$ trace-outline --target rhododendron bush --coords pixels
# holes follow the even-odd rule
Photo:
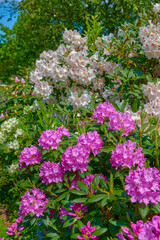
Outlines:
[[[99,36],[101,25],[93,18],[93,30],[89,29],[84,38],[77,31],[65,30],[63,37],[63,42],[56,51],[44,51],[36,62],[36,69],[30,73],[30,86],[33,91],[28,101],[19,114],[8,119],[8,113],[1,112],[1,147],[13,134],[16,139],[7,145],[17,157],[16,161],[12,162],[11,154],[6,152],[10,164],[18,164],[16,169],[14,185],[21,190],[18,196],[18,207],[14,222],[8,230],[9,239],[79,239],[83,240],[96,239],[112,240],[113,239],[130,240],[160,239],[160,173],[159,156],[160,152],[159,119],[159,71],[160,31],[159,18],[160,6],[158,2],[153,8],[153,19],[147,23],[147,16],[143,16],[135,25],[125,24],[117,35]]]

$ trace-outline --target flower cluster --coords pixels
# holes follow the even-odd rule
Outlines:
[[[22,217],[18,217],[20,218],[15,219],[16,223],[13,223],[9,229],[8,227],[8,231],[7,234],[11,236],[15,234],[16,233],[18,235],[20,235],[20,232],[18,231],[22,231],[24,228],[23,226],[19,227],[18,226],[18,222],[19,224],[22,220]]]
[[[154,12],[156,13],[160,13],[160,4],[156,3],[153,8]]]
[[[40,146],[44,149],[45,149],[49,150],[50,146],[52,150],[58,148],[59,144],[62,140],[61,139],[62,135],[64,135],[68,137],[70,136],[69,131],[68,133],[68,129],[64,128],[63,125],[62,126],[57,129],[58,130],[53,130],[51,129],[43,131],[43,132],[39,139],[38,138],[39,146]]]
[[[46,197],[46,196],[43,191],[43,190],[38,189],[34,187],[35,188],[30,189],[30,191],[27,188],[27,192],[22,196],[21,206],[20,204],[19,211],[20,209],[19,216],[26,217],[28,213],[32,213],[38,217],[40,216],[44,216],[43,212],[44,213],[46,211],[45,206],[49,201]],[[31,193],[29,192],[31,191]]]
[[[77,220],[79,220],[85,215],[83,214],[89,211],[87,209],[88,205],[84,206],[83,207],[83,203],[74,203],[73,201],[73,203],[70,207],[73,212],[70,212],[68,211],[63,207],[60,208],[59,216],[60,214],[60,218],[61,220],[62,216],[68,215],[71,216],[76,217]]]
[[[116,110],[111,103],[107,102],[103,102],[105,103],[100,103],[96,108],[94,111],[94,114],[93,119],[97,119],[95,118],[99,119],[96,121],[99,123],[103,123],[105,119],[110,117],[115,111],[116,113]]]
[[[44,160],[41,158],[42,154],[42,150],[41,152],[38,151],[40,150],[36,147],[32,145],[30,147],[26,147],[22,150],[20,155],[19,158],[20,166],[23,167],[30,165],[35,165],[36,163],[40,163],[40,161]]]
[[[90,57],[88,55],[87,37],[82,37],[77,31],[67,30],[66,28],[63,34],[63,38],[64,44],[61,44],[56,51],[49,50],[48,52],[44,51],[40,56],[40,60],[36,60],[36,69],[30,73],[30,78],[31,82],[35,84],[34,92],[36,95],[40,95],[44,98],[49,98],[52,92],[52,87],[60,90],[65,89],[71,85],[70,83],[73,81],[75,86],[81,85],[83,88],[83,92],[85,87],[89,87],[93,92],[98,90],[102,90],[105,85],[105,81],[103,77],[103,72],[107,73],[109,72],[114,73],[115,68],[118,66],[116,63],[110,61],[106,61],[105,56],[111,53],[102,46],[102,39],[109,43],[112,41],[113,35],[105,36],[97,38],[96,45],[98,50],[95,54]],[[84,92],[83,93],[81,99],[78,98],[76,93],[72,93],[68,100],[75,105],[72,99],[76,99],[76,106],[87,105],[90,101],[90,95]],[[103,47],[104,52],[100,59],[98,53]],[[46,82],[42,81],[43,78],[51,80]]]
[[[133,165],[135,167],[136,163],[139,167],[143,167],[145,166],[144,163],[146,159],[144,157],[144,153],[142,153],[142,148],[138,146],[137,150],[136,147],[136,143],[129,140],[128,141],[117,145],[115,150],[114,151],[112,150],[111,158],[110,160],[112,164],[112,166],[116,167],[116,171],[117,170],[119,166],[124,167],[128,167],[130,170]]]
[[[81,230],[82,236],[77,236],[78,239],[81,240],[96,239],[100,238],[98,237],[100,236],[97,236],[91,234],[95,231],[96,227],[92,227],[90,221],[88,221],[86,226],[80,228]]]
[[[77,92],[71,92],[71,94],[68,99],[68,100],[71,104],[73,107],[82,107],[80,106],[86,107],[91,101],[91,93],[88,93],[88,92],[84,90],[82,94],[81,94],[79,97]]]
[[[103,143],[104,145],[103,141],[102,141],[100,136],[97,131],[92,131],[94,132],[89,131],[88,133],[87,131],[87,134],[82,133],[81,136],[80,135],[77,142],[77,146],[78,145],[83,147],[84,146],[87,152],[90,153],[90,151],[92,151],[94,155],[95,156],[99,154],[100,153],[99,151],[102,147]]]
[[[86,175],[84,179],[83,179],[77,174],[75,178],[71,181],[70,187],[71,189],[74,188],[80,190],[80,188],[78,186],[77,181],[81,181],[80,180],[86,184],[88,187],[90,192],[92,190],[91,188],[91,184],[94,178],[97,174],[92,174]],[[102,179],[103,177],[104,181],[108,182],[106,181],[108,181],[107,177],[106,177],[102,174],[100,174],[100,178]],[[94,194],[95,193],[98,191],[94,190]]]
[[[19,163],[15,163],[11,164],[8,168],[9,175],[10,174],[15,174],[17,171],[19,167]]]
[[[160,49],[159,51],[160,45],[159,35],[160,33],[160,27],[158,24],[157,26],[151,23],[151,21],[148,22],[151,24],[146,27],[140,27],[140,30],[139,35],[140,39],[143,44],[143,47],[142,47],[145,51],[146,55],[148,59],[155,58],[159,59],[160,55]]]
[[[160,203],[160,193],[159,195],[160,189],[160,171],[156,168],[155,167],[151,168],[152,167],[146,168],[145,168],[140,169],[139,167],[135,170],[131,170],[125,179],[125,188],[127,191],[128,195],[132,196],[131,197],[131,202],[133,202],[133,203],[138,201],[140,203],[145,203],[145,205],[148,205],[149,203],[158,204],[159,201]]]
[[[108,123],[110,127],[109,129],[121,131],[123,131],[123,133],[122,135],[128,136],[131,131],[135,130],[135,123],[132,119],[132,117],[128,112],[122,113],[118,111],[116,111],[112,104],[108,102],[109,103],[104,102],[99,104],[94,111],[94,114],[93,119],[97,118],[98,119],[97,122],[102,124],[105,119],[109,119],[110,120]]]
[[[42,181],[42,183],[51,184],[49,183],[56,182],[54,183],[62,182],[63,180],[64,171],[63,168],[60,163],[56,163],[48,161],[49,162],[44,162],[44,163],[39,170],[40,170],[40,172],[39,176],[41,177]]]
[[[14,128],[18,125],[19,121],[17,118],[13,117],[14,118],[11,118],[5,121],[1,124],[1,130],[2,132],[11,133]]]
[[[133,240],[135,240],[135,237],[133,236],[136,236],[136,239],[141,240],[158,240],[160,237],[160,216],[155,215],[155,216],[152,217],[152,221],[148,221],[144,223],[143,222],[142,220],[139,220],[135,223],[131,222],[131,232],[128,228],[124,227],[121,227],[121,228],[123,232],[120,233],[119,232],[116,236],[121,240],[126,240],[126,239],[123,235],[123,233],[126,235],[127,235],[128,239]]]
[[[19,149],[19,142],[16,140],[12,141],[10,141],[7,145],[8,148],[11,149],[15,149],[13,150]]]
[[[156,83],[150,82],[146,83],[148,84],[143,84],[142,89],[143,92],[146,97],[147,95],[147,99],[148,97],[149,101],[157,99],[155,98],[160,98],[160,83],[158,80]]]
[[[63,166],[65,171],[69,170],[69,171],[73,170],[75,172],[76,170],[80,170],[81,172],[86,171],[87,171],[87,168],[89,160],[89,154],[86,149],[86,148],[79,145],[76,145],[72,147],[68,147],[62,156],[62,166]]]

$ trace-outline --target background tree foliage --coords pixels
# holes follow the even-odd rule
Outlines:
[[[55,49],[60,43],[62,34],[65,28],[70,29],[76,29],[83,33],[86,28],[86,21],[91,15],[93,16],[97,15],[102,23],[104,33],[115,33],[120,25],[126,21],[133,22],[135,19],[140,18],[141,14],[144,10],[147,12],[152,8],[151,5],[158,1],[152,0],[104,0],[106,1],[98,0],[23,0],[20,2],[16,2],[15,0],[10,2],[10,9],[18,10],[19,14],[18,19],[12,30],[0,25],[1,29],[5,34],[4,36],[0,36],[0,80],[7,82],[12,75],[20,75],[22,76],[33,67],[35,61],[43,50]]]

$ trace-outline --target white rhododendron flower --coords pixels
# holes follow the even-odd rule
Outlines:
[[[18,124],[19,122],[19,120],[14,117],[15,118],[11,118],[5,121],[1,124],[1,131],[4,132],[10,133]]]

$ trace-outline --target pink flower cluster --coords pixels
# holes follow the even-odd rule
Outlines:
[[[69,129],[66,129],[63,125],[60,127],[56,129],[58,130],[53,130],[51,129],[43,131],[43,132],[39,139],[38,138],[39,146],[40,146],[44,149],[45,149],[49,150],[50,146],[52,150],[58,148],[59,144],[62,140],[61,139],[62,135],[64,135],[68,137],[70,136],[70,134],[68,130]]]
[[[103,102],[105,103],[100,103],[96,108],[94,111],[94,114],[93,119],[97,118],[98,119],[97,122],[99,123],[103,123],[105,119],[110,117],[115,111],[116,113],[116,110],[111,103]]]
[[[79,145],[76,145],[72,147],[68,147],[62,156],[62,166],[63,166],[65,171],[69,170],[69,171],[73,170],[75,172],[76,170],[80,170],[81,172],[86,171],[87,171],[87,168],[89,160],[89,154],[86,149],[86,148]]]
[[[72,180],[70,188],[72,189],[73,188],[80,190],[80,188],[78,186],[77,181],[81,180],[83,182],[87,185],[90,191],[91,191],[91,182],[92,182],[94,178],[97,174],[89,174],[91,175],[87,175],[84,179],[81,179],[79,175],[78,175]],[[104,179],[107,183],[108,180],[107,177],[106,177],[102,174],[100,174],[100,177]]]
[[[103,123],[104,121],[104,120],[108,118],[110,120],[108,124],[109,124],[110,128],[108,129],[116,130],[121,131],[119,130],[123,130],[123,135],[128,136],[131,131],[135,130],[135,123],[132,119],[131,115],[127,112],[126,113],[122,113],[116,110],[111,103],[107,102],[109,103],[104,102],[99,104],[94,111],[94,114],[93,119],[97,118],[98,119],[97,122],[99,123]]]
[[[20,155],[19,158],[20,165],[21,167],[25,167],[29,165],[36,165],[34,164],[38,163],[44,159],[41,158],[42,154],[42,150],[41,152],[38,151],[40,150],[36,147],[32,145],[30,147],[26,147],[22,150]]]
[[[81,240],[96,239],[100,238],[98,237],[100,236],[97,236],[91,234],[95,231],[96,227],[92,227],[90,221],[88,221],[86,226],[82,227],[81,228],[82,236],[77,236],[78,239]]]
[[[42,183],[51,184],[49,183],[56,182],[54,183],[62,182],[63,180],[64,172],[63,168],[60,163],[56,163],[48,161],[49,162],[44,162],[44,163],[39,170],[40,170],[40,172],[39,176],[41,177],[42,181]]]
[[[20,209],[19,216],[25,217],[25,215],[26,217],[28,213],[32,213],[38,217],[40,216],[44,216],[43,212],[46,211],[45,206],[49,201],[46,197],[46,196],[43,192],[43,190],[38,189],[34,187],[33,189],[30,189],[30,192],[27,188],[27,192],[22,196],[21,206],[20,204],[19,211]],[[31,190],[32,193],[30,193]]]
[[[145,223],[144,224],[142,220],[138,220],[135,224],[132,222],[131,223],[131,232],[128,228],[124,227],[121,227],[123,231],[123,232],[117,234],[116,236],[121,240],[126,240],[126,239],[123,234],[124,233],[128,237],[127,239],[133,240],[137,239],[138,240],[159,240],[160,238],[160,216],[155,215],[155,216],[152,217],[152,221],[148,221]],[[135,236],[136,236],[136,238],[134,237]],[[133,235],[134,234],[134,236]]]
[[[6,233],[9,235],[14,235],[16,233],[18,235],[20,235],[20,232],[18,231],[21,231],[25,228],[23,226],[19,227],[18,228],[18,223],[19,223],[23,220],[22,217],[18,217],[20,218],[15,219],[16,223],[13,223],[10,228],[7,229],[10,230]],[[3,237],[2,240],[4,239]]]
[[[136,147],[136,143],[129,140],[128,141],[121,144],[117,145],[115,150],[113,151],[112,149],[111,157],[110,162],[111,160],[112,166],[116,167],[116,171],[118,169],[119,165],[122,167],[128,167],[129,169],[133,166],[135,167],[136,163],[139,167],[143,167],[145,166],[144,163],[146,159],[144,157],[144,153],[142,153],[142,148],[138,146],[137,150]]]
[[[71,216],[76,217],[77,220],[79,220],[85,215],[83,214],[89,211],[87,209],[88,205],[84,206],[83,207],[83,203],[76,203],[72,202],[74,203],[69,207],[71,208],[73,212],[70,212],[66,210],[63,206],[59,209],[62,211],[59,212],[60,216],[60,220],[62,217],[63,216],[67,215]],[[64,223],[64,220],[63,221]]]
[[[99,134],[95,131],[91,132],[91,131],[86,134],[82,133],[81,136],[79,136],[78,140],[77,145],[76,145],[72,147],[68,147],[62,156],[62,166],[63,166],[65,171],[70,170],[68,171],[74,170],[72,171],[80,170],[81,172],[86,171],[87,171],[87,168],[89,160],[89,156],[91,149],[95,157],[98,153],[99,155],[99,150],[102,148],[103,142],[101,139]]]
[[[90,153],[91,149],[95,157],[98,153],[99,155],[99,150],[101,149],[103,144],[104,144],[100,137],[100,136],[97,131],[89,131],[91,132],[87,132],[87,134],[82,133],[80,137],[78,139],[77,145],[80,145],[85,147],[88,153]]]
[[[159,201],[160,203],[160,172],[157,168],[153,167],[155,168],[148,167],[150,168],[144,168],[140,169],[139,166],[136,170],[132,170],[130,171],[128,176],[126,176],[125,181],[125,188],[130,196],[131,196],[131,202],[136,202],[145,203],[145,205],[148,205],[149,203],[158,204]]]

